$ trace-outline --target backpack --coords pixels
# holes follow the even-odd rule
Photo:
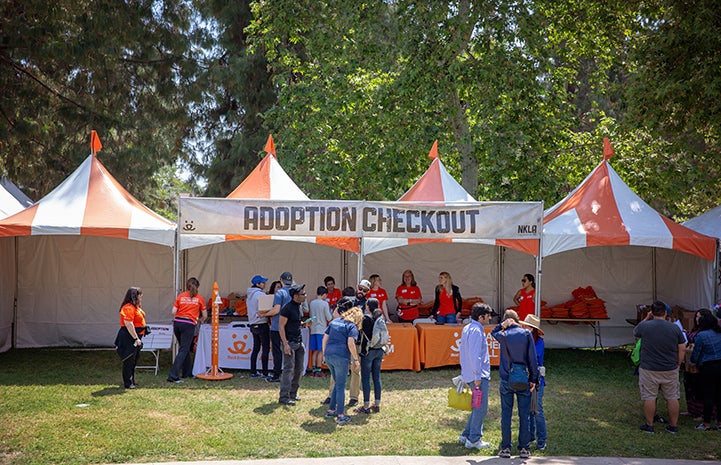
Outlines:
[[[383,317],[380,317],[375,320],[373,327],[372,340],[377,340],[376,344],[371,348],[378,349],[382,349],[386,347],[390,342],[390,338],[385,321]]]

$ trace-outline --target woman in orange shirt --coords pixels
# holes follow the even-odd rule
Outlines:
[[[531,314],[535,315],[535,305],[534,301],[535,293],[535,277],[531,274],[526,274],[521,278],[522,287],[515,295],[513,299],[514,303],[519,306],[518,311],[519,320],[524,320],[527,315]]]
[[[137,386],[134,379],[135,370],[140,354],[142,347],[142,343],[141,338],[146,332],[145,312],[141,309],[142,295],[142,290],[137,287],[131,287],[127,291],[120,308],[120,327],[115,342],[116,350],[122,361],[122,374],[124,387],[128,389],[135,389]]]
[[[382,278],[377,274],[372,274],[369,278],[371,285],[367,298],[376,298],[379,302],[379,307],[383,314],[384,319],[386,323],[391,322],[389,316],[387,303],[388,297],[386,290],[381,287],[382,283]]]
[[[178,383],[182,382],[182,378],[192,377],[191,348],[195,334],[196,326],[200,318],[201,323],[206,320],[207,314],[205,299],[198,293],[199,283],[198,278],[190,277],[186,284],[187,291],[180,294],[176,299],[172,312],[174,316],[173,327],[175,336],[179,344],[179,349],[169,375],[166,381]]]

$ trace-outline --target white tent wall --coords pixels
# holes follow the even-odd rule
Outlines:
[[[696,256],[666,249],[656,249],[656,258],[657,298],[673,306],[677,305],[689,310],[697,310],[701,308],[711,308],[714,302],[714,263]]]
[[[375,273],[382,275],[383,287],[389,295],[389,307],[397,304],[394,297],[396,289],[400,284],[403,271],[407,269],[412,270],[422,294],[423,302],[433,301],[439,273],[446,270],[452,276],[454,284],[459,286],[462,297],[480,297],[492,307],[497,308],[498,302],[497,288],[498,280],[498,247],[489,245],[457,243],[420,243],[386,250],[365,256],[364,273],[366,277]]]
[[[17,348],[60,346],[112,346],[119,326],[119,308],[126,291],[130,286],[140,286],[144,292],[142,306],[147,314],[147,322],[168,323],[172,320],[171,310],[175,295],[173,282],[174,258],[172,248],[159,245],[122,239],[91,236],[36,236],[18,238],[18,287]]]
[[[315,291],[318,286],[323,285],[323,279],[330,274],[336,281],[336,287],[353,286],[357,285],[357,255],[323,245],[294,241],[272,240],[238,240],[189,249],[185,253],[186,272],[180,276],[181,285],[184,289],[186,279],[191,276],[197,277],[201,282],[200,293],[206,298],[210,298],[213,282],[217,282],[222,298],[233,292],[245,295],[251,279],[256,273],[267,277],[270,282],[277,280],[283,271],[290,271],[297,283],[307,285],[309,301],[315,298]]]
[[[0,238],[0,267],[3,271],[2,279],[0,279],[0,353],[9,350],[12,346],[12,329],[14,309],[14,302],[16,278],[15,253],[15,238],[9,237],[7,238]]]

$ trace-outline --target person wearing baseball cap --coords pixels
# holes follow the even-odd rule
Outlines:
[[[275,291],[272,309],[261,313],[261,316],[270,317],[270,330],[271,346],[273,357],[273,375],[265,379],[269,382],[280,382],[282,370],[283,356],[283,347],[281,341],[279,330],[279,315],[281,308],[292,300],[289,290],[293,283],[293,276],[290,272],[286,271],[280,275],[280,280],[283,286]]]
[[[247,289],[246,300],[250,330],[253,337],[253,347],[251,355],[251,371],[250,378],[268,378],[268,369],[270,345],[270,335],[267,317],[259,315],[259,298],[264,292],[268,279],[260,275],[255,275],[251,280],[252,286]],[[259,352],[261,354],[262,374],[258,373],[257,368],[257,360]]]

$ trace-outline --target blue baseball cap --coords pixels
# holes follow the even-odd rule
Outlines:
[[[268,278],[266,278],[260,275],[256,275],[251,279],[251,283],[254,285],[261,284],[259,283],[264,283],[268,281]]]

